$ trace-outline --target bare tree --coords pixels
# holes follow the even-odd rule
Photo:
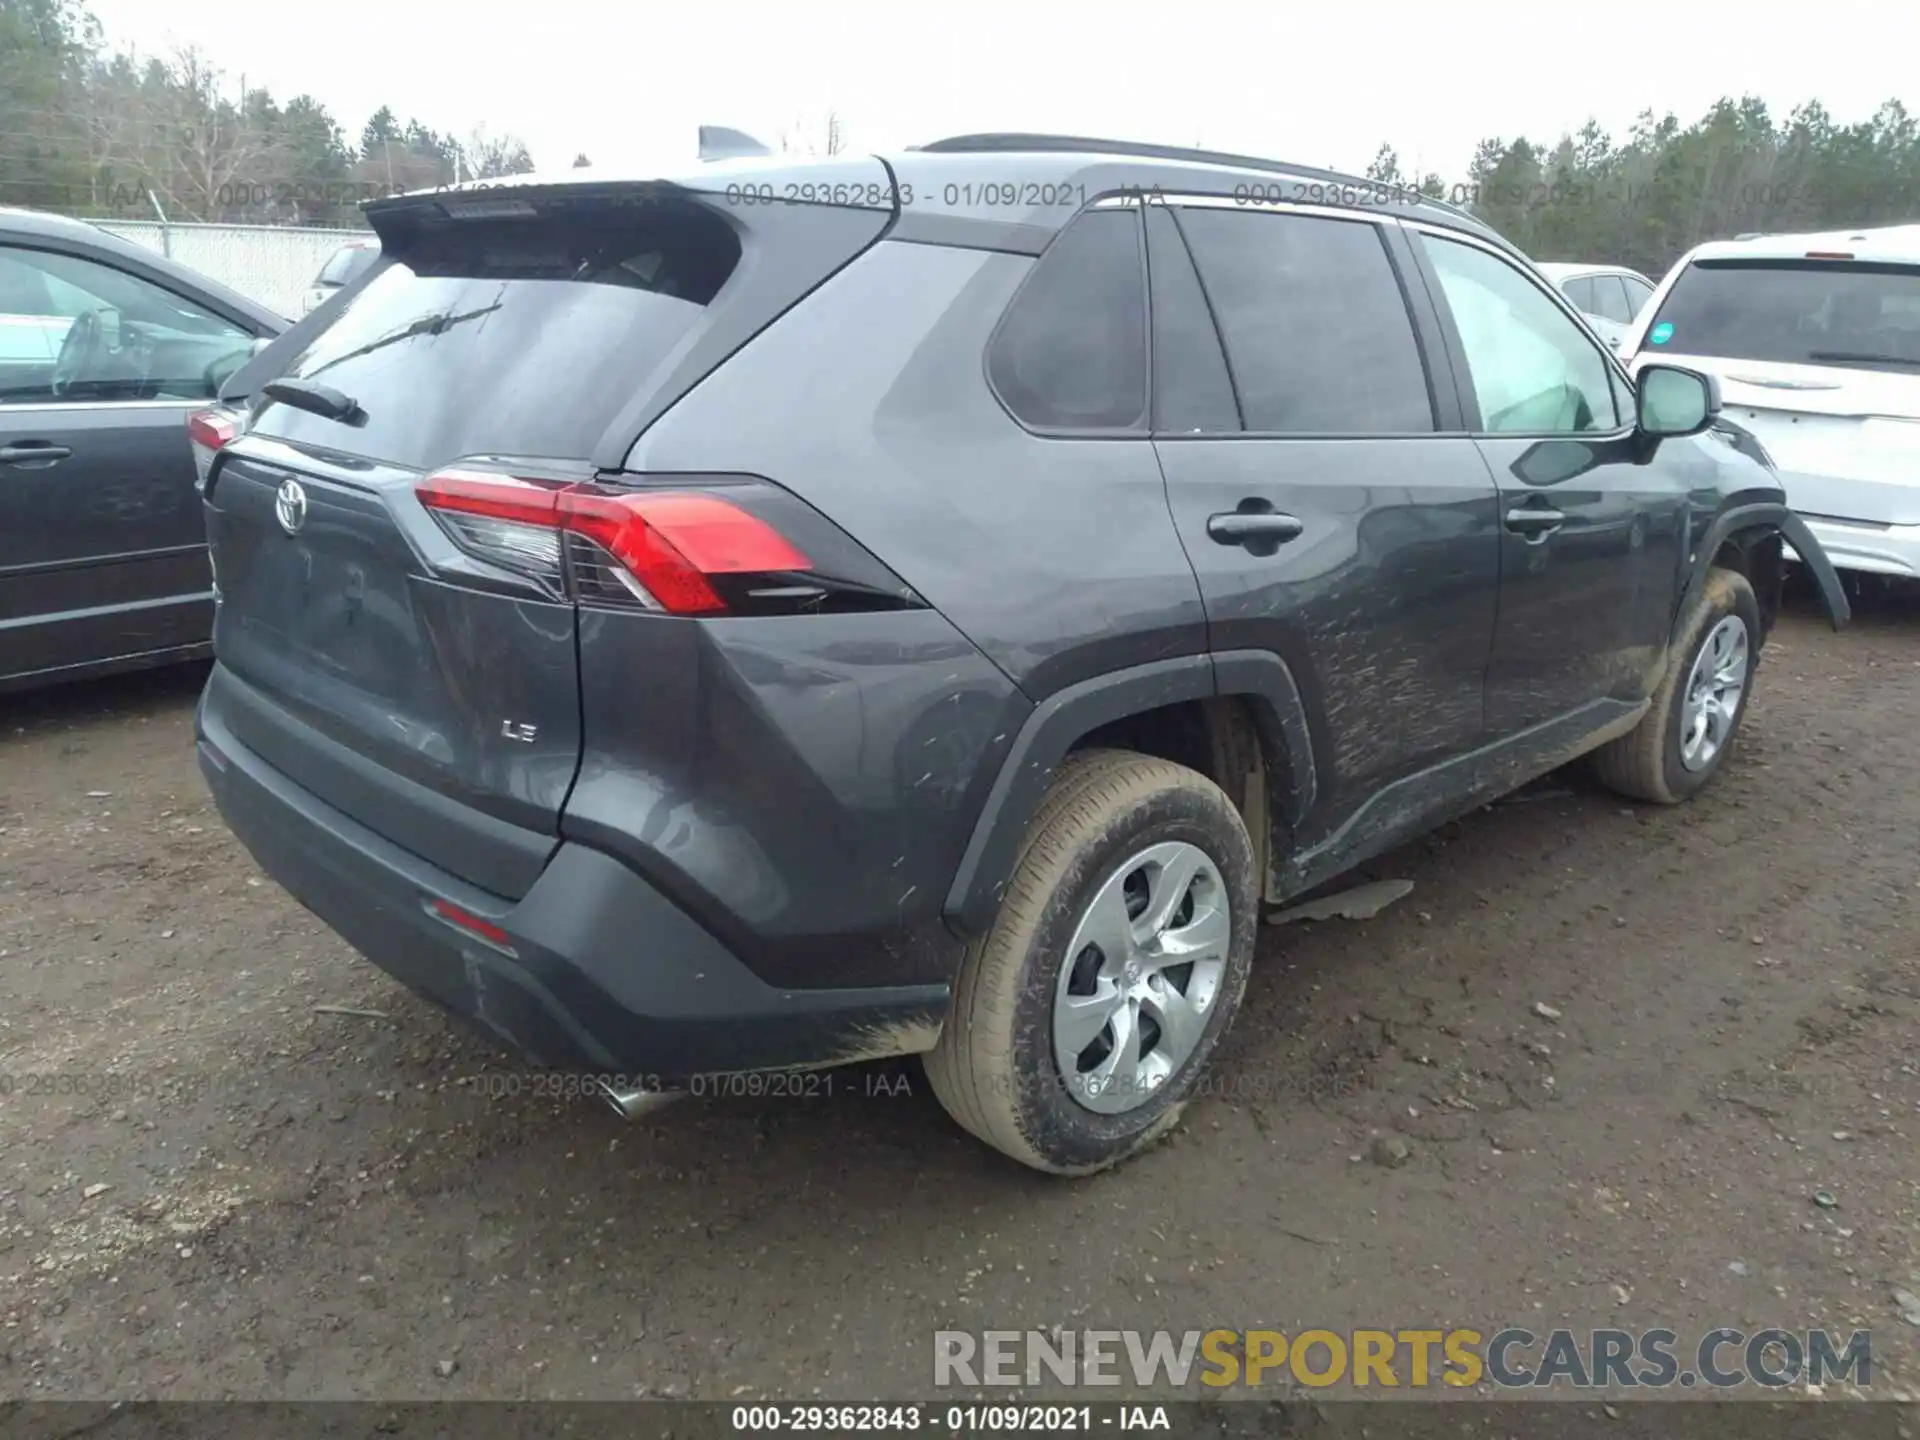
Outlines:
[[[246,110],[220,95],[221,74],[195,46],[178,51],[169,69],[173,84],[159,97],[162,109],[156,117],[162,153],[169,162],[169,193],[191,219],[215,219],[223,209],[233,206],[244,185],[250,188],[265,170],[270,137],[246,114]]]
[[[511,135],[491,136],[483,126],[474,129],[466,143],[461,148],[471,178],[484,180],[532,172],[535,167],[526,143]]]
[[[780,149],[782,153],[816,156],[842,154],[846,147],[844,127],[836,109],[829,108],[817,127],[802,117],[796,117],[793,125],[781,134]]]

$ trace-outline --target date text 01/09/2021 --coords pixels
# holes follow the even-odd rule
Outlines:
[[[897,1433],[1000,1434],[1004,1433],[1067,1434],[1107,1431],[1172,1431],[1172,1423],[1165,1405],[1126,1403],[1068,1405],[1050,1404],[938,1404],[927,1401],[892,1404],[769,1404],[733,1406],[729,1419],[732,1433]]]
[[[787,181],[777,184],[770,182],[742,182],[727,185],[723,198],[728,205],[757,206],[792,204],[834,204],[889,209],[897,202],[903,209],[919,204],[935,204],[951,209],[1011,208],[1025,210],[1040,208],[1078,209],[1104,193],[1076,183],[950,182],[938,187],[915,187],[912,183]]]
[[[672,1080],[657,1074],[584,1074],[570,1071],[486,1072],[466,1082],[490,1100],[524,1097],[550,1100],[602,1095],[607,1091],[653,1094],[680,1094],[699,1099],[752,1098],[814,1100],[841,1098],[884,1098],[912,1093],[912,1085],[905,1073],[880,1071],[841,1071],[825,1068],[793,1070],[704,1072]]]
[[[1077,182],[1044,183],[1011,181],[949,182],[937,187],[915,187],[912,183],[795,181],[778,183],[749,181],[728,184],[723,201],[734,206],[829,204],[891,209],[896,197],[901,208],[933,203],[948,209],[1078,210],[1097,198],[1122,198],[1141,204],[1170,203],[1177,198],[1156,185],[1094,189]],[[1231,199],[1243,206],[1310,205],[1355,207],[1408,205],[1429,198],[1399,183],[1363,181],[1345,182],[1278,179],[1269,182],[1235,184]]]

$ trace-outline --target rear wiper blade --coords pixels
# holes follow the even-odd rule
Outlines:
[[[364,413],[356,400],[337,389],[310,381],[297,379],[276,379],[261,386],[261,393],[267,397],[323,417],[346,423],[354,423],[357,418],[364,418]]]
[[[1863,352],[1837,351],[1814,351],[1809,353],[1809,359],[1837,363],[1888,364],[1920,367],[1920,359],[1892,355]]]
[[[352,359],[360,358],[379,349],[421,336],[440,336],[454,325],[481,318],[502,307],[497,301],[490,305],[462,313],[438,313],[418,318],[397,330],[346,352],[314,368],[312,373],[316,374]]]

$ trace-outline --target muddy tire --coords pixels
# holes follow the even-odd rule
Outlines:
[[[1645,716],[1634,730],[1595,751],[1594,769],[1604,784],[1628,797],[1661,804],[1676,804],[1702,789],[1722,767],[1746,711],[1759,656],[1760,626],[1758,604],[1748,581],[1735,571],[1715,568],[1688,609],[1670,649],[1666,673]]]
[[[1051,1174],[1086,1174],[1106,1168],[1146,1147],[1172,1129],[1239,1005],[1255,941],[1259,892],[1252,846],[1239,812],[1216,784],[1189,768],[1130,752],[1090,750],[1063,763],[1032,824],[991,932],[967,949],[957,977],[952,1011],[924,1066],[934,1092],[959,1125],[1020,1162]]]

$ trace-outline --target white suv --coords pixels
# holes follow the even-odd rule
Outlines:
[[[1619,351],[1632,367],[1657,361],[1713,373],[1722,383],[1725,416],[1754,434],[1772,455],[1788,499],[1839,569],[1920,578],[1920,224],[1878,229],[1747,238],[1701,244],[1672,269],[1631,327]]]

